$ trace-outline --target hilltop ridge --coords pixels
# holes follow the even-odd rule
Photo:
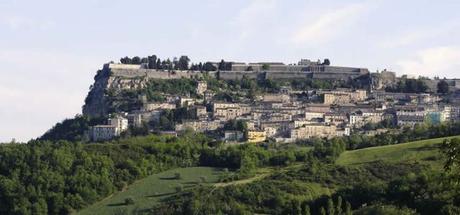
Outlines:
[[[303,59],[297,64],[286,65],[283,63],[273,62],[251,63],[235,63],[222,61],[219,63],[208,62],[204,64],[210,64],[210,69],[193,65],[186,69],[176,68],[172,66],[161,67],[153,66],[146,60],[138,64],[127,64],[133,62],[121,59],[122,63],[112,63],[104,64],[103,68],[97,72],[94,83],[91,87],[83,107],[83,114],[95,117],[103,116],[108,114],[110,108],[107,99],[107,91],[110,90],[120,91],[125,90],[139,90],[145,88],[149,80],[156,79],[178,79],[182,78],[195,79],[200,79],[205,75],[216,79],[225,80],[240,80],[244,78],[260,80],[261,79],[277,80],[286,79],[305,79],[335,81],[349,82],[358,80],[369,88],[370,78],[368,69],[362,68],[330,66],[330,61],[326,59],[324,63],[310,61]]]

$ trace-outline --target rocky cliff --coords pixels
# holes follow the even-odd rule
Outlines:
[[[134,75],[128,76],[122,75],[118,75],[116,69],[111,68],[108,66],[104,66],[103,70],[99,70],[94,78],[94,83],[91,87],[89,92],[85,100],[85,103],[83,107],[83,114],[93,117],[99,117],[104,116],[111,112],[113,108],[114,98],[120,93],[124,90],[135,90],[144,88],[146,86],[148,79],[145,75],[141,73]]]

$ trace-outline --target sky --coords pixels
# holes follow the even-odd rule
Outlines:
[[[302,57],[314,60],[328,58],[333,65],[363,67],[374,71],[386,69],[402,74],[447,77],[460,77],[460,1],[456,0],[353,0],[329,0],[321,1],[299,0],[179,0],[160,1],[156,0],[81,0],[77,1],[55,0],[0,0],[0,142],[9,142],[14,138],[18,141],[26,141],[40,136],[56,123],[79,114],[96,72],[105,62],[116,61],[125,56],[145,56],[155,54],[161,58],[188,55],[193,62],[220,60],[250,62],[271,61],[297,63]]]

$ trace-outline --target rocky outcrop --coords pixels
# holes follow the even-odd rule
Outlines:
[[[128,96],[121,94],[125,91],[141,90],[146,87],[150,79],[169,79],[190,78],[202,75],[201,73],[188,71],[171,71],[148,69],[143,68],[139,65],[109,64],[105,64],[102,70],[99,70],[94,78],[94,83],[91,87],[84,104],[82,114],[92,117],[102,117],[114,111],[118,111],[117,107],[124,102],[129,104],[138,103],[138,95],[134,96],[131,94]]]
[[[98,117],[105,116],[108,112],[106,91],[108,88],[110,76],[110,71],[106,69],[98,71],[96,76],[94,78],[95,82],[90,88],[90,90],[85,100],[85,103],[83,107],[83,114],[89,116],[94,117]]]
[[[124,90],[137,90],[146,87],[148,80],[147,76],[140,73],[131,76],[117,75],[116,70],[107,65],[105,65],[103,69],[98,71],[94,79],[94,83],[91,88],[85,100],[85,103],[83,107],[83,114],[89,116],[94,117],[98,117],[105,116],[109,113],[112,108],[113,103],[113,97],[118,94]]]

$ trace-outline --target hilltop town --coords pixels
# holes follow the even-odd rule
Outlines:
[[[389,132],[397,132],[403,128],[413,128],[419,124],[438,124],[443,122],[460,120],[460,108],[456,104],[460,103],[460,80],[404,76],[398,77],[395,72],[385,70],[373,73],[365,68],[359,68],[332,66],[329,59],[314,61],[303,59],[297,63],[288,65],[277,62],[243,63],[235,62],[210,62],[189,65],[189,57],[183,56],[178,60],[162,62],[154,56],[141,59],[122,58],[120,63],[107,63],[98,71],[83,108],[84,116],[104,118],[104,123],[92,126],[86,136],[93,141],[109,140],[121,135],[133,133],[140,130],[147,133],[154,132],[176,135],[189,130],[205,133],[214,138],[230,143],[274,141],[273,142],[293,142],[316,138],[329,138],[358,134],[372,136]]]

